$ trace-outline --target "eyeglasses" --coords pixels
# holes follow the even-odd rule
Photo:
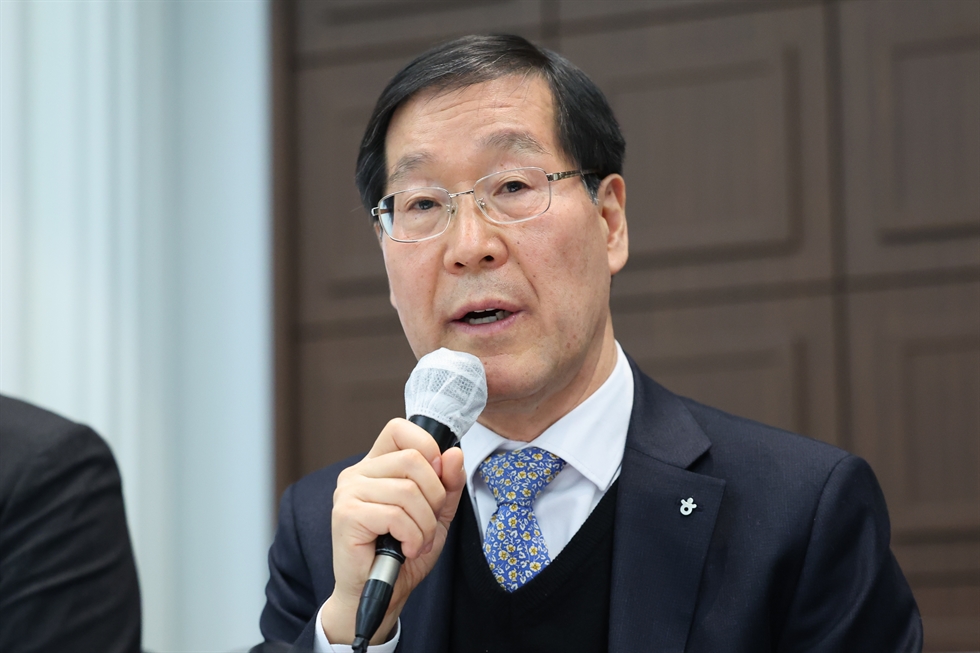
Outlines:
[[[538,167],[525,167],[490,174],[478,180],[471,190],[452,193],[440,187],[424,187],[395,192],[382,198],[377,207],[372,209],[371,215],[378,218],[382,228],[389,238],[397,242],[412,243],[434,238],[445,232],[458,207],[455,197],[472,193],[479,209],[492,222],[498,224],[512,224],[530,220],[548,211],[551,201],[551,183],[563,179],[595,173],[594,169],[549,173]]]

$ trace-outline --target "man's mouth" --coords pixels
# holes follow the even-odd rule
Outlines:
[[[488,309],[480,311],[472,311],[463,316],[462,321],[470,325],[479,325],[492,323],[506,318],[512,314],[512,312],[500,309]]]

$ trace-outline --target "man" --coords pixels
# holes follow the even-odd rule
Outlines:
[[[358,598],[372,563],[376,536],[389,532],[402,542],[406,559],[386,618],[371,644],[377,651],[745,651],[912,651],[921,649],[921,625],[912,595],[888,547],[889,527],[881,491],[866,463],[830,446],[741,419],[670,394],[637,369],[615,342],[609,308],[610,280],[627,262],[623,140],[607,102],[591,81],[565,60],[516,36],[466,37],[425,53],[396,75],[379,99],[362,144],[356,176],[365,206],[373,213],[389,280],[391,300],[417,358],[442,346],[478,355],[486,369],[490,401],[458,448],[441,454],[428,434],[403,419],[389,421],[366,457],[314,473],[287,490],[281,502],[279,530],[269,556],[271,573],[261,625],[265,637],[320,650],[349,650]]]
[[[23,402],[0,395],[0,651],[7,653],[140,653],[141,619],[139,586],[124,511],[120,477],[111,452],[103,440],[89,428]]]

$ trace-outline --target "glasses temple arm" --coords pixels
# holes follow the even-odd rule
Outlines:
[[[596,174],[598,170],[577,170],[575,171],[571,171],[551,173],[546,175],[549,181],[553,182],[576,176],[583,176],[591,174]]]

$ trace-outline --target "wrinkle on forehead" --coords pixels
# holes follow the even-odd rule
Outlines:
[[[480,147],[484,149],[492,149],[510,152],[517,154],[533,154],[537,155],[548,154],[546,148],[536,139],[527,132],[520,132],[512,130],[506,130],[489,134],[480,140]]]
[[[521,155],[545,155],[550,154],[546,147],[526,131],[502,130],[484,136],[478,141],[479,148]],[[413,171],[433,162],[434,157],[425,151],[402,156],[394,165],[387,181],[388,187],[392,187],[409,175]]]
[[[423,153],[414,153],[400,157],[393,167],[387,181],[388,187],[392,187],[415,170],[427,164],[432,162],[433,158],[429,153],[421,152]]]
[[[552,93],[544,78],[532,71],[516,75],[508,75],[484,82],[448,89],[428,89],[411,98],[395,112],[392,123],[412,115],[427,114],[428,119],[449,112],[450,115],[475,109],[477,113],[487,110],[514,108],[529,101],[535,102],[542,101],[547,103],[544,109],[553,116],[554,109]],[[559,154],[518,124],[511,124],[485,134],[474,141],[479,149],[526,156],[535,156]],[[387,186],[390,190],[402,183],[414,172],[429,165],[437,163],[435,155],[422,146],[419,150],[406,152],[394,162],[387,177]],[[543,83],[546,96],[536,100],[531,99],[537,81]],[[476,95],[468,95],[477,88],[482,90]]]

